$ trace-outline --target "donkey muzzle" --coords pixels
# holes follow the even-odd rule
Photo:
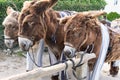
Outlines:
[[[75,56],[75,53],[76,49],[69,46],[65,46],[63,52],[65,55],[66,56],[69,58],[71,58]]]
[[[5,45],[9,48],[12,48],[14,43],[14,40],[10,39],[12,40],[4,40]]]
[[[33,44],[34,43],[30,40],[26,38],[18,37],[18,40],[20,48],[24,51],[28,51],[29,49]]]

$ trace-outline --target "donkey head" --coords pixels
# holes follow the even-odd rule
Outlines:
[[[40,39],[44,38],[45,33],[46,31],[44,27],[45,27],[45,18],[44,20],[45,15],[44,15],[46,11],[50,8],[55,4],[57,0],[48,0],[50,1],[44,0],[40,0],[42,1],[31,1],[29,7],[25,8],[27,9],[22,8],[25,10],[22,10],[21,15],[19,17],[19,24],[20,22],[19,31],[19,39],[18,37],[20,47],[24,50],[28,50],[31,46],[33,46],[35,42],[39,41]]]
[[[18,36],[17,37],[19,27],[18,22],[17,18],[18,19],[19,12],[14,10],[12,7],[8,7],[6,12],[7,14],[7,16],[4,20],[2,24],[5,28],[4,31],[4,33],[5,43],[8,48],[12,48],[13,47],[13,43],[16,41]]]
[[[99,22],[96,17],[99,16],[102,14],[103,14],[103,12],[81,12],[83,13],[79,13],[72,17],[67,20],[67,23],[66,23],[64,28],[65,32],[64,42],[65,46],[64,48],[64,52],[66,56],[71,57],[75,56],[75,52],[78,51],[82,50],[81,46],[82,47],[85,46],[85,48],[88,44],[92,44],[92,43],[96,38],[95,39],[95,35],[96,37],[95,32],[97,32],[97,28],[99,28]],[[97,14],[99,13],[99,15]],[[64,23],[64,20],[63,21]]]

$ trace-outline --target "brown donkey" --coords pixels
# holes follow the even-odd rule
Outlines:
[[[4,39],[5,43],[8,48],[13,48],[13,46],[14,42],[18,42],[18,32],[19,28],[18,17],[20,13],[19,12],[14,10],[12,7],[8,7],[6,12],[7,14],[7,16],[4,20],[2,24],[5,28],[4,31]],[[30,58],[29,54],[27,52],[27,59],[26,57],[27,60],[26,65],[27,63],[26,67],[26,71],[32,70],[33,68],[33,63]],[[31,53],[31,49],[30,51],[31,55],[33,51],[35,54],[36,53],[38,49],[37,48],[38,45],[36,44],[33,48],[33,50]]]
[[[87,14],[83,12],[84,13],[77,14],[74,16],[68,18],[64,18],[64,19],[59,21],[61,22],[59,23],[64,24],[65,21],[66,23],[64,27],[65,34],[64,41],[65,46],[64,51],[65,54],[69,57],[73,57],[75,54],[75,52],[84,51],[90,53],[88,52],[92,52],[95,53],[97,57],[94,59],[90,61],[89,60],[89,65],[93,65],[92,66],[95,64],[96,60],[97,59],[100,52],[102,40],[102,36],[101,27],[100,28],[101,24],[100,22],[97,18],[98,16],[102,14],[96,13],[94,14],[93,12],[92,14],[88,13]],[[118,67],[113,67],[113,62],[111,61],[115,61],[120,59],[119,50],[120,50],[119,45],[120,47],[119,36],[120,34],[116,34],[118,33],[112,31],[112,29],[110,30],[109,28],[108,32],[109,30],[110,40],[109,48],[106,58],[106,60],[104,61],[108,62],[112,62],[111,67],[112,67],[110,71],[110,74],[114,75],[113,76],[117,74],[119,69]],[[89,68],[92,70],[93,68],[94,67]],[[103,27],[103,28],[104,29],[106,26]]]
[[[16,11],[10,7],[8,7],[6,12],[7,14],[7,16],[4,20],[2,24],[5,28],[4,31],[4,33],[5,43],[8,48],[12,48],[13,47],[13,43],[17,41],[18,36],[17,35],[19,27],[17,26],[19,26],[18,21],[19,12],[17,11]]]

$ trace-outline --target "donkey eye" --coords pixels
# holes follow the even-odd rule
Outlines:
[[[32,27],[35,23],[33,22],[28,22],[28,25]]]
[[[79,37],[79,34],[78,33],[74,33],[75,38],[76,37]]]
[[[13,24],[8,24],[7,27],[9,26],[10,28],[12,25]]]
[[[12,30],[16,30],[16,27],[14,26],[13,25]]]
[[[35,37],[33,36],[32,35],[31,40],[34,41]]]

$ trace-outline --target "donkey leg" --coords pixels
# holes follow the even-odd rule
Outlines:
[[[30,59],[34,57],[31,55],[30,54],[32,53],[27,52],[26,63],[26,70],[27,72],[33,69],[33,61]]]
[[[110,71],[109,69],[110,75],[114,76],[113,77],[117,75],[119,71],[119,68],[120,60],[116,61],[111,62],[110,67]]]

